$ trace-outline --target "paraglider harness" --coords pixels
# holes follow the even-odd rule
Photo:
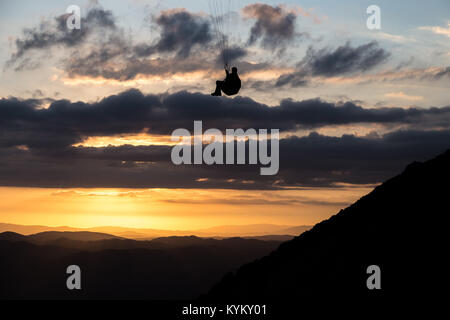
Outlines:
[[[232,68],[233,72],[230,73],[229,69],[225,65],[226,77],[222,86],[222,90],[225,94],[230,95],[234,95],[238,93],[241,87],[241,81],[237,73],[237,68]]]
[[[230,73],[229,69],[225,65],[226,76],[225,80],[216,82],[216,88],[215,92],[212,93],[213,96],[221,96],[222,92],[229,96],[235,95],[240,92],[241,85],[241,81],[237,73],[237,68],[235,67],[232,68],[232,72]]]

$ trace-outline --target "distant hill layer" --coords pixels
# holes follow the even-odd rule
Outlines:
[[[0,233],[0,299],[55,299],[119,299],[191,299],[207,292],[212,285],[225,274],[236,269],[241,265],[266,255],[278,247],[281,242],[268,239],[263,241],[254,239],[230,238],[220,240],[195,237],[168,237],[145,241],[118,238],[107,234],[83,232],[46,232],[28,236],[10,232]],[[80,292],[66,290],[66,268],[73,263],[81,267],[83,288]]]
[[[34,234],[27,237],[36,242],[41,243],[56,240],[61,238],[65,238],[70,240],[87,241],[94,241],[112,239],[120,239],[120,238],[112,235],[103,233],[82,231],[72,232],[66,231],[62,232],[52,231],[43,232]]]
[[[25,235],[29,235],[38,233],[54,231],[59,232],[93,232],[114,235],[114,236],[132,239],[151,239],[160,237],[175,236],[187,236],[194,235],[200,237],[257,237],[269,235],[285,235],[296,236],[305,231],[311,228],[311,226],[294,226],[263,224],[259,224],[236,226],[231,225],[227,226],[219,226],[205,229],[193,230],[176,230],[142,229],[119,227],[109,227],[79,228],[74,228],[65,226],[59,227],[37,226],[32,226],[0,223],[0,232],[4,232],[9,231]]]
[[[131,249],[156,249],[161,250],[174,248],[215,246],[222,247],[233,247],[237,245],[251,246],[255,244],[262,246],[271,247],[285,241],[292,239],[292,236],[282,236],[272,235],[258,237],[240,238],[239,237],[215,239],[216,238],[202,238],[194,236],[180,236],[162,237],[149,240],[137,240],[122,238],[107,234],[102,233],[82,232],[59,232],[54,231],[39,233],[27,236],[12,232],[8,232],[0,233],[0,240],[15,242],[21,241],[37,245],[55,246],[90,251],[98,251],[110,249],[114,250]],[[267,242],[266,246],[260,242]]]

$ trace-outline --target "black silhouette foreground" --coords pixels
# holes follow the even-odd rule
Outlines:
[[[433,296],[437,294],[439,287],[445,288],[444,282],[448,272],[445,256],[448,252],[448,226],[444,223],[449,212],[450,150],[436,158],[423,163],[415,162],[408,166],[403,173],[387,181],[349,207],[290,241],[281,244],[278,249],[262,259],[243,266],[234,274],[228,274],[202,299],[213,301],[276,301],[283,302],[294,299],[298,302],[292,306],[304,303],[304,298],[322,301],[344,300],[351,304],[355,299],[383,299],[387,297],[395,299],[410,297],[414,299]],[[378,265],[381,270],[381,290],[369,290],[366,283],[369,276],[366,268],[371,265]]]
[[[221,96],[222,92],[229,96],[235,95],[239,93],[241,86],[241,81],[237,72],[238,72],[237,68],[235,67],[232,68],[232,72],[230,73],[228,69],[225,67],[226,76],[225,80],[221,81],[216,81],[216,90],[210,95],[215,96]]]
[[[239,301],[262,303],[295,299],[294,307],[306,307],[303,298],[312,298],[320,302],[327,298],[335,299],[344,298],[353,307],[354,297],[368,297],[393,296],[397,299],[412,296],[419,298],[437,293],[434,287],[444,287],[447,275],[448,230],[443,230],[448,212],[448,183],[450,179],[450,150],[436,158],[424,163],[413,163],[401,174],[387,181],[349,207],[286,243],[235,238],[220,240],[191,237],[173,237],[144,241],[127,240],[103,234],[87,234],[47,233],[31,236],[8,233],[0,234],[0,299],[82,299],[135,298],[159,300],[164,299],[191,299],[210,291],[199,300],[235,303]],[[81,266],[84,288],[80,291],[68,291],[65,286],[67,276],[65,270],[71,263]],[[366,272],[369,265],[378,265],[381,269],[381,290],[367,290],[366,281],[369,276]],[[242,263],[248,263],[235,272]]]

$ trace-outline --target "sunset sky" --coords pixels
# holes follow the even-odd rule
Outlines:
[[[410,162],[427,160],[450,147],[450,4],[448,0],[402,1],[232,1],[231,10],[225,12],[231,27],[227,32],[233,64],[238,67],[243,84],[240,94],[232,98],[210,96],[217,80],[224,77],[214,26],[210,18],[209,0],[187,1],[164,0],[46,1],[1,1],[0,6],[0,222],[81,227],[106,226],[191,230],[219,225],[264,223],[288,225],[311,225],[329,217],[367,193],[376,185],[399,172]],[[172,131],[178,128],[193,130],[193,120],[202,120],[204,128],[280,129],[280,171],[274,176],[259,176],[260,165],[173,165],[170,156]],[[81,6],[82,30],[67,30],[65,10],[70,5]],[[381,30],[368,30],[366,7],[376,3],[381,9]]]

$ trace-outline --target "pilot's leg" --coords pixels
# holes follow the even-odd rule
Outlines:
[[[221,90],[222,92],[222,86],[224,81],[216,81],[216,88],[215,92],[214,92],[210,95],[216,96],[220,96],[222,95]]]

